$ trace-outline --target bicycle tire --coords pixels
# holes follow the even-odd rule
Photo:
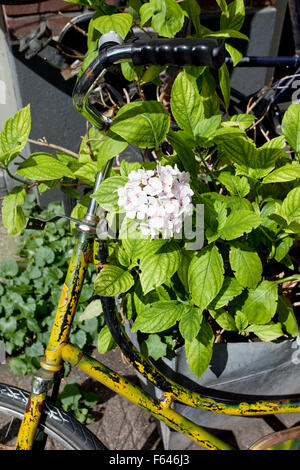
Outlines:
[[[46,399],[44,406],[40,422],[40,429],[57,443],[67,450],[107,450],[100,440],[83,425],[69,414],[55,406]],[[21,420],[25,411],[26,404],[29,396],[29,392],[14,386],[0,383],[0,415],[5,415],[17,418]],[[0,438],[1,444],[4,444],[2,435]]]

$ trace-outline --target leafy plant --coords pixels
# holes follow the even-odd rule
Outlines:
[[[58,398],[59,403],[66,412],[71,412],[77,420],[78,420],[82,423],[90,424],[94,419],[91,413],[91,408],[99,402],[99,397],[96,393],[92,392],[86,392],[82,390],[77,384],[75,379],[71,379],[69,383],[65,384],[61,392],[59,393]]]
[[[5,350],[10,359],[8,364],[11,371],[16,374],[25,374],[35,371],[44,353],[44,349],[47,344],[61,290],[61,286],[66,273],[73,244],[73,239],[66,219],[61,219],[54,223],[48,223],[44,231],[26,230],[18,240],[19,248],[17,260],[12,258],[6,258],[0,262],[0,291],[1,295],[0,304],[0,340],[5,343]],[[89,313],[90,309],[85,308],[92,302],[97,302],[92,286],[95,273],[91,265],[87,273],[87,282],[83,287],[76,316],[71,332],[71,340],[81,348],[86,345],[89,349],[96,345],[98,332],[104,324],[101,308],[92,317]],[[23,205],[24,216],[39,216],[47,218],[64,212],[61,203],[55,202],[50,203],[47,209],[42,212],[36,205],[35,196],[28,194]]]
[[[117,296],[121,302],[120,311],[131,323],[133,332],[138,332],[143,353],[155,359],[172,355],[178,346],[184,346],[190,368],[196,376],[200,377],[209,365],[215,341],[247,341],[252,340],[273,341],[297,336],[299,326],[293,307],[296,285],[299,277],[297,252],[300,226],[299,143],[300,104],[292,104],[284,115],[281,134],[270,139],[264,132],[264,142],[256,141],[255,136],[262,123],[252,114],[231,112],[230,77],[227,65],[223,65],[216,74],[207,67],[184,67],[175,71],[166,67],[135,67],[129,62],[121,64],[117,77],[133,83],[123,100],[112,103],[103,86],[100,102],[115,120],[106,133],[91,128],[83,139],[77,156],[68,151],[58,151],[55,156],[45,153],[35,153],[17,167],[14,177],[21,184],[5,197],[2,210],[3,222],[11,235],[21,234],[25,221],[23,207],[27,193],[34,184],[40,192],[57,185],[79,199],[79,194],[69,182],[71,178],[92,187],[95,173],[102,170],[109,159],[117,156],[131,144],[143,149],[144,163],[119,162],[93,196],[107,215],[108,224],[113,229],[117,220],[123,218],[118,237],[109,241],[109,263],[95,278],[95,293],[100,296]],[[248,39],[241,31],[245,14],[244,1],[236,0],[228,4],[223,0],[216,0],[221,12],[219,31],[213,31],[202,25],[199,4],[194,0],[188,0],[178,3],[174,0],[128,1],[126,10],[100,2],[86,0],[74,2],[92,6],[96,11],[89,25],[86,55],[80,74],[97,55],[97,43],[102,34],[112,28],[124,38],[141,31],[151,36],[155,33],[160,37],[185,36],[189,30],[193,37],[222,38],[235,66],[241,58],[240,52],[231,45],[231,38]],[[203,228],[197,220],[197,207],[204,207],[204,247],[189,249],[190,238],[182,237],[150,239],[137,230],[138,220],[130,218],[119,202],[120,188],[125,188],[133,172],[141,169],[152,170],[160,166],[175,168],[189,173],[194,211],[193,226],[196,236]],[[30,132],[30,107],[25,107],[6,123],[0,137],[0,161],[2,169],[9,171],[8,164],[23,150]],[[108,329],[104,327],[98,336],[98,349],[102,352],[115,346]],[[78,203],[73,212],[74,217],[83,216],[89,199],[87,194]],[[97,311],[94,303],[90,308],[90,315]],[[176,123],[179,128],[176,132],[170,122]],[[35,245],[34,249],[38,254],[42,247]],[[10,319],[12,329],[15,321]]]

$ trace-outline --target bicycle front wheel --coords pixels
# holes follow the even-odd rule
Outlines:
[[[41,431],[48,436],[46,448],[54,450],[106,450],[106,447],[83,425],[67,413],[53,405],[53,404],[46,400],[42,414],[39,428],[39,432]],[[0,384],[0,446],[7,446],[8,449],[13,449],[29,395],[29,392],[16,387],[5,384]]]

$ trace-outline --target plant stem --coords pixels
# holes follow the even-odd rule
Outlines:
[[[66,153],[77,158],[78,158],[78,154],[67,149],[63,147],[53,144],[49,143],[44,137],[42,140],[38,140],[28,139],[28,142],[33,144],[46,147],[55,149]]]
[[[27,184],[23,181],[25,180],[22,180],[11,173],[8,169],[9,168],[5,168],[5,169],[7,172],[10,178],[11,178],[23,184]]]

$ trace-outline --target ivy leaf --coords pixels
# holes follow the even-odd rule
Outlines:
[[[204,108],[201,102],[199,93],[192,83],[187,79],[185,74],[183,72],[178,74],[172,87],[171,98],[171,107],[172,113],[177,123],[182,129],[187,131],[190,135],[194,135],[196,127],[199,121],[204,119]]]
[[[220,236],[225,240],[233,240],[242,236],[246,233],[252,232],[251,231],[260,225],[261,221],[260,217],[255,213],[249,210],[243,210],[237,211],[238,210],[231,212],[226,221],[226,222],[220,232]]]
[[[172,240],[168,241],[159,239],[151,241],[150,245],[147,245],[140,260],[140,270],[141,268],[140,279],[144,294],[146,294],[154,288],[159,286],[172,277],[179,267],[181,256],[180,249],[177,243]]]
[[[3,224],[6,229],[11,236],[19,235],[23,231],[26,221],[24,213],[20,206],[25,202],[26,193],[25,189],[19,186],[15,186],[10,193],[6,195],[3,201],[2,206],[2,216]]]
[[[242,246],[238,247],[232,246],[230,250],[229,258],[231,267],[239,284],[244,287],[255,288],[261,280],[262,272],[263,269],[261,260],[257,252],[249,250]]]
[[[300,152],[300,103],[294,103],[289,106],[283,117],[282,124],[282,134],[286,137],[287,141],[291,147],[296,153]]]
[[[259,338],[263,341],[272,341],[282,336],[283,332],[281,328],[281,325],[278,323],[268,322],[270,323],[262,325],[260,324],[253,324],[247,327],[245,331],[254,333]]]
[[[10,258],[5,258],[1,261],[0,266],[0,277],[14,277],[18,274],[19,268],[18,264],[17,263],[14,259]]]
[[[188,363],[192,372],[199,378],[203,374],[207,368],[211,360],[213,350],[214,336],[213,332],[209,324],[203,319],[199,334],[191,342],[186,340],[185,343],[185,349]]]
[[[132,15],[128,13],[117,13],[117,14],[94,17],[93,22],[94,28],[99,31],[103,34],[113,31],[117,33],[124,39],[127,35],[131,27],[132,23]]]
[[[174,300],[169,301],[159,301],[145,307],[145,309],[139,314],[132,327],[132,331],[135,332],[139,330],[145,333],[156,333],[164,331],[175,325],[180,319],[184,311],[184,305]]]
[[[191,341],[198,335],[201,325],[203,315],[198,309],[191,307],[187,306],[184,311],[180,320],[179,326],[179,330],[184,339]]]
[[[65,176],[73,178],[74,176],[73,172],[65,165],[50,154],[37,152],[32,154],[27,160],[21,163],[18,167],[17,173],[29,179],[32,179],[38,181],[59,179]]]
[[[254,289],[249,289],[247,297],[242,306],[241,310],[245,313],[250,324],[262,325],[268,323],[272,318],[276,312],[277,306],[278,292],[278,288],[275,282],[268,281],[263,281]]]
[[[105,325],[101,330],[98,336],[97,345],[97,349],[100,354],[103,354],[110,350],[114,349],[116,346],[116,344],[113,338],[107,325]]]
[[[97,317],[102,314],[103,310],[102,308],[102,304],[100,299],[95,299],[89,303],[81,315],[80,315],[78,320],[80,321],[80,322],[85,320],[90,319]]]
[[[6,165],[12,160],[22,151],[26,144],[31,128],[31,122],[30,105],[27,106],[18,111],[14,116],[6,121],[0,134],[0,162]]]
[[[143,341],[141,346],[142,348],[142,352],[145,353],[146,351],[146,357],[151,357],[155,360],[158,360],[160,358],[165,356],[167,352],[167,344],[164,343],[161,339],[159,335],[155,334],[150,334],[147,339]]]
[[[114,210],[114,209],[118,208],[118,201],[119,195],[118,197],[117,189],[125,185],[128,181],[128,177],[117,176],[113,176],[108,178],[102,182],[100,186],[96,192],[91,195],[99,204],[102,208],[108,211]]]
[[[100,273],[97,276],[95,282],[95,291],[97,295],[104,296],[114,296],[128,291],[134,284],[134,280],[130,272],[126,271],[119,267],[111,265],[107,265],[109,266],[104,266]]]
[[[133,102],[125,104],[118,112],[111,126],[111,131],[119,135],[129,143],[142,148],[158,148],[159,145],[165,138],[169,128],[170,122],[169,116],[167,111],[161,103],[156,101],[142,101],[138,102]]]
[[[189,267],[188,278],[189,288],[193,301],[199,308],[201,313],[216,296],[219,292],[222,286],[224,277],[224,271],[223,260],[216,246],[209,246],[204,249],[196,256],[192,260]]]

